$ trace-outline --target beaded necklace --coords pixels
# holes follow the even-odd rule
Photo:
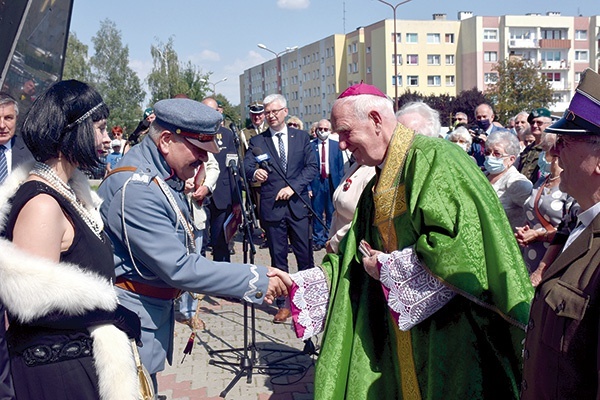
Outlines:
[[[98,238],[102,240],[101,232],[102,230],[100,226],[89,211],[83,205],[70,185],[64,182],[51,167],[44,163],[40,162],[36,162],[30,173],[44,179],[49,185],[66,199],[67,199],[74,208],[78,214],[86,224]]]

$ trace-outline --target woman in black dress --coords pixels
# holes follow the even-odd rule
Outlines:
[[[80,171],[96,166],[103,139],[106,135],[106,122],[109,112],[100,95],[85,83],[72,80],[55,83],[34,102],[23,124],[22,135],[37,162],[14,171],[0,189],[0,299],[6,306],[10,323],[7,336],[12,373],[17,400],[30,399],[135,399],[138,395],[137,376],[129,338],[139,336],[139,321],[136,315],[118,305],[113,285],[114,265],[110,243],[102,229],[102,223],[98,213],[99,199],[91,191],[86,176]]]

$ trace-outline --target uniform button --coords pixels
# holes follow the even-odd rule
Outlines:
[[[528,325],[528,331],[532,330],[534,327],[534,323],[533,319],[530,319]]]
[[[527,382],[528,381],[524,380],[523,379],[521,387],[523,391],[526,391],[528,387]]]
[[[263,297],[263,293],[260,291],[258,291],[257,293],[256,291],[255,298],[259,299]]]
[[[529,358],[529,351],[526,349],[524,349],[522,355],[524,360],[528,360]]]
[[[557,306],[555,311],[558,312],[560,312],[564,310],[565,306],[564,300],[563,302],[562,302]]]

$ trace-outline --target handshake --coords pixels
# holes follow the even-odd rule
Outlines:
[[[283,297],[288,296],[289,292],[293,282],[289,274],[279,269],[271,267],[267,267],[268,271],[267,275],[269,278],[269,282],[267,292],[265,296],[265,300],[268,304],[272,304],[275,299],[279,297]]]

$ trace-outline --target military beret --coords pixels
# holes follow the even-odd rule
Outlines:
[[[149,116],[154,113],[154,111],[152,107],[149,107],[145,109],[143,115],[143,119],[147,118]]]
[[[547,117],[551,118],[552,117],[551,113],[548,109],[544,108],[537,108],[532,111],[529,115],[527,119],[528,123],[531,124],[534,118],[543,117]]]
[[[249,107],[250,113],[256,114],[260,114],[264,112],[264,105],[261,103],[257,101],[255,102],[253,102]]]
[[[562,118],[544,130],[551,133],[570,135],[600,135],[600,75],[591,69],[587,69],[584,74],[569,105]]]
[[[186,138],[189,142],[202,149],[214,153],[219,153],[219,147],[215,141],[215,135],[221,124],[222,118],[222,114],[215,110],[201,103],[194,100],[182,98],[159,100],[154,106],[154,113],[156,117],[156,122],[163,128]]]

